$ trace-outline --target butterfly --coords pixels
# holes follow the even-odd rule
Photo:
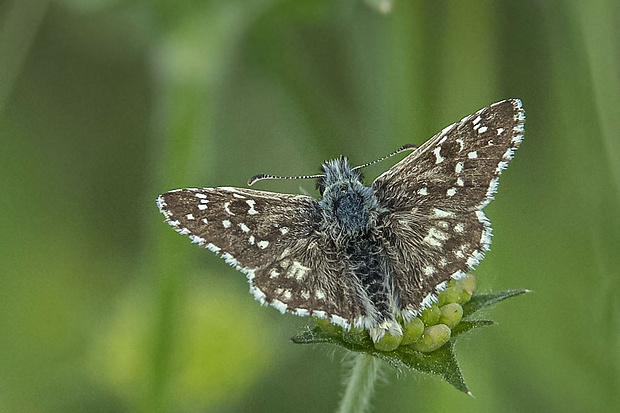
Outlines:
[[[325,319],[344,328],[357,327],[367,329],[376,343],[388,332],[393,335],[403,335],[399,319],[410,320],[435,301],[437,292],[442,290],[448,281],[462,277],[480,262],[491,243],[491,226],[483,211],[497,190],[499,176],[506,167],[523,139],[525,117],[520,100],[511,99],[495,103],[447,127],[420,146],[406,145],[394,153],[412,151],[409,155],[375,179],[370,186],[365,186],[357,167],[352,167],[344,157],[324,162],[320,175],[306,176],[316,178],[321,198],[229,187],[176,189],[159,196],[156,203],[169,225],[196,244],[213,252],[247,276],[251,293],[261,304],[272,306],[282,312]],[[270,175],[257,175],[249,184],[261,179],[278,178]]]

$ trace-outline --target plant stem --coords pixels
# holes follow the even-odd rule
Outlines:
[[[346,389],[339,408],[338,413],[353,413],[351,412],[361,413],[366,412],[370,404],[370,400],[374,391],[374,385],[378,376],[378,360],[371,356],[363,354],[356,354],[354,364],[347,382]]]

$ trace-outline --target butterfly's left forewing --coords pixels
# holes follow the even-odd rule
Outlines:
[[[389,253],[393,259],[392,276],[401,310],[407,315],[413,315],[430,302],[430,295],[437,286],[453,277],[457,277],[477,265],[490,244],[491,226],[481,209],[493,199],[500,173],[507,166],[523,137],[525,116],[519,100],[511,99],[487,107],[447,127],[374,181],[373,187],[380,204],[390,211],[382,217],[381,226],[384,238],[389,240]]]
[[[252,294],[263,304],[269,304],[282,312],[287,311],[302,316],[311,314],[321,318],[329,318],[333,323],[347,326],[362,315],[362,307],[355,294],[354,286],[342,274],[346,271],[345,264],[338,259],[334,248],[316,228],[320,214],[317,201],[307,196],[283,194],[245,189],[224,187],[220,188],[195,188],[174,190],[160,196],[157,202],[168,223],[180,234],[188,235],[191,241],[210,250],[247,276]]]

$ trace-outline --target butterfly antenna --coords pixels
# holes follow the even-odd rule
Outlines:
[[[388,155],[373,161],[354,167],[353,170],[357,170],[374,164],[378,163],[394,156],[405,151],[414,150],[418,148],[419,147],[418,145],[410,144],[406,144],[401,147]]]
[[[316,178],[323,177],[323,175],[315,175],[293,176],[277,176],[266,174],[259,174],[250,178],[247,183],[249,187],[258,181],[263,180],[268,180],[281,179],[285,180],[300,179],[312,179]]]

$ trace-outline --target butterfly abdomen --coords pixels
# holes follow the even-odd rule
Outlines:
[[[365,316],[370,324],[377,324],[384,319],[392,318],[391,291],[389,280],[388,259],[383,249],[381,241],[368,233],[363,236],[350,239],[349,243],[344,252],[351,276],[359,291],[358,295],[363,299],[366,312]]]

